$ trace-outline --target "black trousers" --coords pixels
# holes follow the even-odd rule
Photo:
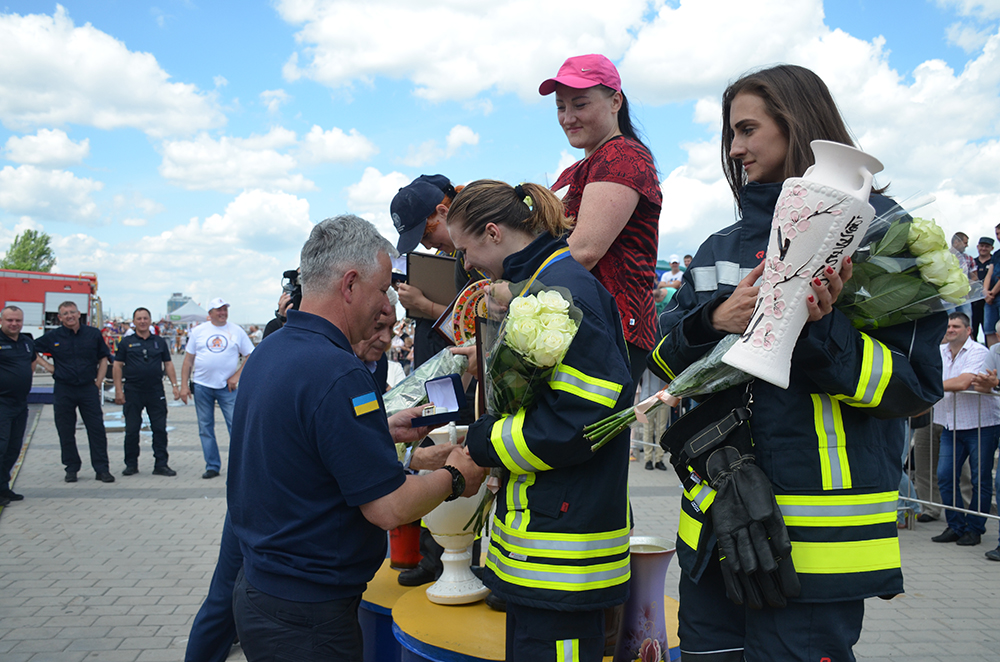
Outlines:
[[[6,398],[0,398],[0,480],[0,491],[9,487],[10,473],[21,451],[25,433],[28,413],[27,402],[10,401]]]
[[[57,382],[54,386],[54,419],[60,441],[62,461],[67,471],[78,472],[82,466],[82,461],[77,449],[75,434],[76,422],[76,412],[78,408],[87,432],[92,466],[97,473],[109,471],[107,441],[100,400],[100,391],[93,382],[77,386],[62,384]]]
[[[127,467],[137,467],[140,453],[140,432],[142,421],[142,410],[146,410],[152,433],[152,445],[155,467],[165,467],[168,463],[166,424],[167,414],[167,403],[162,385],[151,389],[143,389],[129,388],[126,383],[124,394],[126,400],[123,409],[125,424],[124,453],[124,462]]]
[[[604,659],[605,633],[605,617],[604,610],[573,612],[556,611],[529,607],[508,602],[506,613],[506,662],[560,662],[564,661],[599,662]]]
[[[240,568],[233,594],[233,609],[238,636],[248,662],[282,661],[297,662],[363,662],[363,639],[358,617],[361,595],[326,602],[314,603],[294,602],[273,597],[257,590],[248,582]]]

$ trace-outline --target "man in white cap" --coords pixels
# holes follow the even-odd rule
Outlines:
[[[210,302],[208,314],[209,323],[196,326],[189,334],[182,370],[180,397],[186,404],[192,394],[191,387],[193,382],[193,393],[206,468],[202,478],[208,479],[220,476],[221,460],[215,435],[215,403],[218,402],[230,434],[232,429],[232,418],[236,397],[236,391],[243,365],[240,361],[240,356],[247,357],[255,348],[244,330],[237,325],[228,323],[228,303],[218,296]]]
[[[664,286],[675,290],[681,287],[684,272],[680,268],[680,263],[679,258],[675,253],[669,257],[671,271],[662,274],[660,281]]]

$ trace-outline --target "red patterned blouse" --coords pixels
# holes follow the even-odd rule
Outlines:
[[[612,182],[626,186],[638,192],[640,199],[632,216],[605,254],[591,270],[594,275],[615,298],[622,320],[625,340],[643,349],[652,350],[655,337],[655,307],[651,292],[654,285],[658,237],[658,222],[662,201],[662,195],[652,155],[642,144],[623,136],[616,136],[606,142],[590,155],[566,169],[551,188],[555,191],[569,187],[563,199],[567,215],[577,215],[585,186],[592,182]]]

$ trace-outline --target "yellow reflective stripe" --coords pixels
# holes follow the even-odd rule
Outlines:
[[[697,550],[703,524],[687,513],[682,508],[680,512],[680,519],[678,527],[678,536],[688,547]]]
[[[620,554],[629,551],[629,526],[613,531],[591,533],[535,532],[515,529],[494,518],[493,523],[492,540],[511,554],[527,556],[539,556],[551,558],[595,558]]]
[[[615,406],[623,386],[610,381],[589,376],[578,370],[564,364],[560,364],[555,367],[549,382],[550,388],[570,393],[579,397],[610,408]]]
[[[659,351],[669,336],[668,333],[653,350],[652,354],[654,361],[668,377],[672,381],[676,376],[674,372],[669,367],[661,356]]]
[[[861,371],[856,391],[852,396],[844,395],[838,395],[832,396],[851,406],[862,408],[878,407],[892,375],[892,358],[891,351],[883,344],[862,333],[863,353]]]
[[[823,490],[848,489],[852,487],[851,473],[846,450],[846,437],[839,402],[824,394],[811,394],[814,408],[814,418],[818,442],[818,447],[822,479]]]
[[[567,248],[558,249],[546,258],[543,262],[532,275],[527,282],[522,291],[526,295],[529,289],[536,279],[544,269],[558,257],[563,254],[568,252],[571,249]]]
[[[513,474],[520,474],[538,471],[551,470],[551,467],[539,459],[528,447],[523,434],[523,427],[525,415],[525,411],[522,407],[514,416],[506,416],[495,422],[491,430],[491,442],[501,461]]]
[[[808,527],[832,527],[857,526],[895,522],[898,491],[870,494],[838,495],[776,495],[776,499],[786,525]]]
[[[843,542],[806,542],[792,541],[792,558],[795,569],[798,573],[813,574],[842,574],[897,569],[901,567],[901,559],[898,539],[893,537],[880,539]]]
[[[530,511],[528,507],[527,488],[535,483],[535,473],[512,476],[507,480],[506,497],[507,512],[505,525],[512,530],[526,530],[530,519]]]
[[[517,560],[503,556],[491,542],[487,558],[487,566],[491,568],[500,579],[516,585],[537,588],[566,591],[586,591],[614,586],[628,581],[630,574],[629,556],[612,562],[587,565],[576,565],[570,566],[536,563]]]
[[[555,642],[556,650],[556,658],[557,662],[579,662],[579,639],[568,639],[564,640],[558,640]]]
[[[699,483],[694,486],[690,492],[684,489],[684,495],[703,513],[707,511],[711,506],[714,501],[716,491],[704,483]]]

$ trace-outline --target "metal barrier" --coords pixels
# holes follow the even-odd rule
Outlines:
[[[934,409],[939,408],[940,404],[931,409],[931,421],[927,426],[911,431],[907,420],[907,455],[913,458],[906,475],[911,483],[916,480],[916,496],[911,496],[900,491],[900,500],[944,510],[949,510],[999,520],[1000,516],[990,511],[996,507],[995,479],[996,461],[1000,426],[984,426],[982,424],[985,407],[1000,408],[1000,394],[974,391],[961,391],[955,396],[976,396],[976,464],[981,467],[985,461],[990,467],[988,474],[982,469],[975,475],[969,475],[969,483],[963,484],[963,467],[969,467],[972,463],[971,455],[958,465],[959,453],[958,444],[953,441],[951,462],[952,470],[951,506],[944,504],[942,499],[935,501],[932,496],[938,489],[938,474],[940,439],[944,426],[934,423]],[[951,430],[957,430],[958,406],[952,408],[950,424],[946,426]],[[985,504],[981,501],[983,480],[989,480],[987,490],[990,494],[989,502]],[[931,493],[921,494],[921,486]],[[968,508],[955,505],[968,503]],[[963,487],[967,488],[969,494],[963,494]],[[981,510],[972,510],[977,504]]]

